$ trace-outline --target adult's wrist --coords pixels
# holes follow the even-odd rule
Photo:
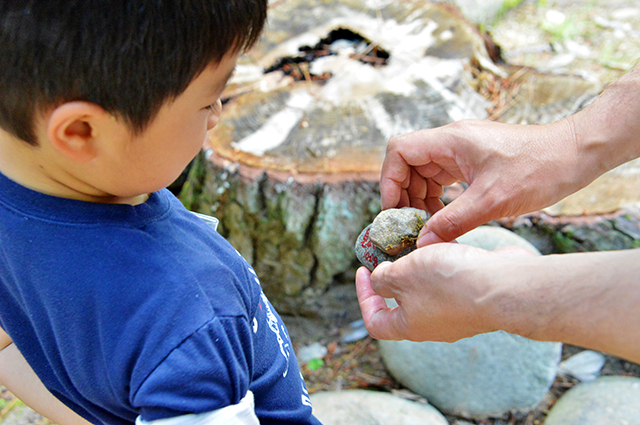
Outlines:
[[[573,127],[579,156],[583,171],[591,181],[603,173],[640,156],[640,67],[637,67],[606,88],[600,96],[589,106],[575,115],[564,120]]]

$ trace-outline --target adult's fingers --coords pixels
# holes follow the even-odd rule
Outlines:
[[[441,209],[429,219],[420,234],[417,243],[418,248],[432,243],[441,242],[449,242],[471,230],[481,225],[485,224],[491,220],[497,218],[493,206],[487,197],[482,197],[472,185],[456,199]]]
[[[426,188],[424,180],[436,175],[442,171],[441,167],[432,161],[430,149],[425,145],[426,139],[424,130],[414,132],[402,135],[393,138],[389,141],[382,167],[380,184],[382,207],[384,209],[400,206],[407,206],[406,202],[424,192]]]
[[[402,155],[394,146],[392,138],[388,145],[386,155],[382,165],[380,185],[382,208],[384,209],[397,207],[403,203],[408,203],[409,199],[407,191],[411,181],[411,167],[407,162]]]
[[[359,304],[365,326],[372,337],[376,339],[398,339],[398,334],[396,328],[396,324],[398,320],[398,308],[388,308],[384,299],[372,289],[370,277],[372,273],[362,266],[357,272],[356,277],[356,290]]]

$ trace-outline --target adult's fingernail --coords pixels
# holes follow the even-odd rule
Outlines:
[[[393,263],[390,261],[383,261],[377,266],[372,274],[375,272],[376,276],[374,277],[377,277],[381,275],[383,269],[391,265]]]
[[[445,241],[443,240],[434,233],[430,231],[428,231],[423,234],[419,235],[419,237],[417,240],[416,244],[418,248],[432,244],[437,243],[441,243]]]

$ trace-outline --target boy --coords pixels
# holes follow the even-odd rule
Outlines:
[[[311,406],[285,327],[262,292],[256,274],[231,246],[198,217],[187,211],[164,189],[199,151],[207,130],[215,126],[221,112],[220,96],[240,54],[257,40],[266,16],[266,0],[118,0],[86,1],[10,0],[0,4],[0,268],[0,381],[30,404],[60,422],[122,424],[170,423],[245,424],[319,424],[311,412]]]

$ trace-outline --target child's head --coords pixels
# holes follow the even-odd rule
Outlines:
[[[125,122],[136,133],[142,132],[166,102],[179,96],[200,73],[213,63],[217,63],[229,52],[242,50],[252,45],[260,34],[266,17],[267,0],[111,0],[91,1],[69,0],[12,0],[0,2],[0,127],[29,144],[38,145],[33,121],[39,113],[70,101],[86,101],[97,105]]]

